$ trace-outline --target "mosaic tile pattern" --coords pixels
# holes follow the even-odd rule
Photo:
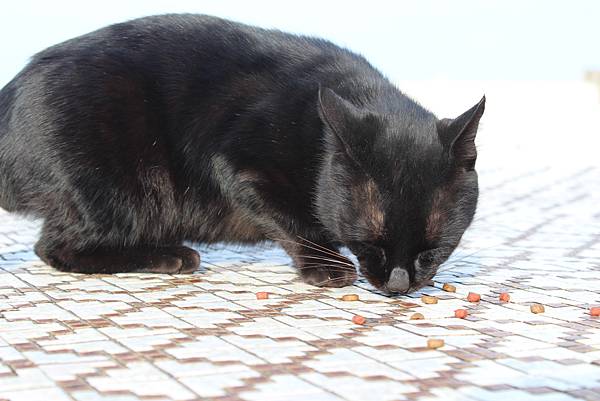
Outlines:
[[[480,172],[481,196],[477,218],[457,251],[435,277],[433,285],[409,296],[390,298],[379,293],[361,279],[353,288],[321,289],[301,284],[282,249],[271,245],[249,248],[215,246],[199,248],[203,258],[202,270],[192,275],[119,274],[89,276],[57,272],[40,262],[31,251],[40,225],[0,211],[0,400],[100,401],[165,400],[263,401],[406,400],[517,401],[600,400],[600,318],[590,316],[589,308],[600,303],[600,168],[583,165],[508,165],[499,161],[485,164]],[[436,350],[426,349],[427,339],[443,339],[446,345]],[[439,303],[427,305],[420,301],[421,294],[437,295]],[[350,292],[361,296],[358,302],[342,302],[339,297]],[[528,307],[535,302],[546,306],[543,314],[532,314]],[[462,307],[470,311],[467,319],[454,318],[454,310]],[[481,293],[480,303],[466,302],[468,292]],[[362,327],[351,322],[356,313],[368,319]],[[456,294],[442,291],[443,282],[457,286]],[[498,302],[500,292],[510,293],[510,303]],[[271,293],[268,300],[256,300],[258,290]],[[409,320],[415,311],[424,314],[425,320]]]

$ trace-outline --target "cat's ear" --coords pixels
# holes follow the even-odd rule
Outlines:
[[[366,126],[365,124],[371,115],[365,112],[341,97],[331,89],[319,86],[318,97],[318,108],[320,117],[322,121],[333,133],[336,139],[343,148],[349,157],[358,163],[360,156],[366,149],[366,133],[359,128]]]
[[[443,145],[456,159],[460,165],[469,169],[473,168],[477,157],[477,153],[475,144],[475,140],[480,120],[484,112],[486,99],[485,95],[476,105],[455,119],[444,119],[439,121],[437,125],[438,134]]]

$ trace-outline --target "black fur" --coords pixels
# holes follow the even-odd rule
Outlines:
[[[373,284],[387,291],[406,292],[423,284],[453,251],[473,217],[477,199],[474,138],[485,100],[455,120],[439,120],[400,92],[363,58],[324,40],[265,30],[203,15],[163,15],[110,26],[41,51],[0,93],[0,207],[45,220],[35,251],[44,261],[61,270],[87,273],[128,271],[191,272],[199,266],[199,254],[181,245],[183,241],[253,243],[269,239],[278,241],[290,255],[305,281],[318,285],[347,286],[356,278],[354,266],[336,251],[345,244],[358,256],[361,269]],[[387,283],[393,268],[407,271],[410,283]]]

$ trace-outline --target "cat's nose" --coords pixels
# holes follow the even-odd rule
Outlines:
[[[386,289],[390,292],[399,293],[406,293],[410,287],[410,278],[408,272],[404,269],[400,267],[397,267],[392,270],[389,279],[386,285]]]

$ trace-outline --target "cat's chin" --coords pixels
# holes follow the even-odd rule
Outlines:
[[[407,294],[418,291],[425,287],[429,286],[433,286],[433,282],[432,279],[435,275],[438,272],[434,272],[434,274],[433,274],[425,280],[421,282],[417,283],[412,283],[410,287],[407,292]]]

